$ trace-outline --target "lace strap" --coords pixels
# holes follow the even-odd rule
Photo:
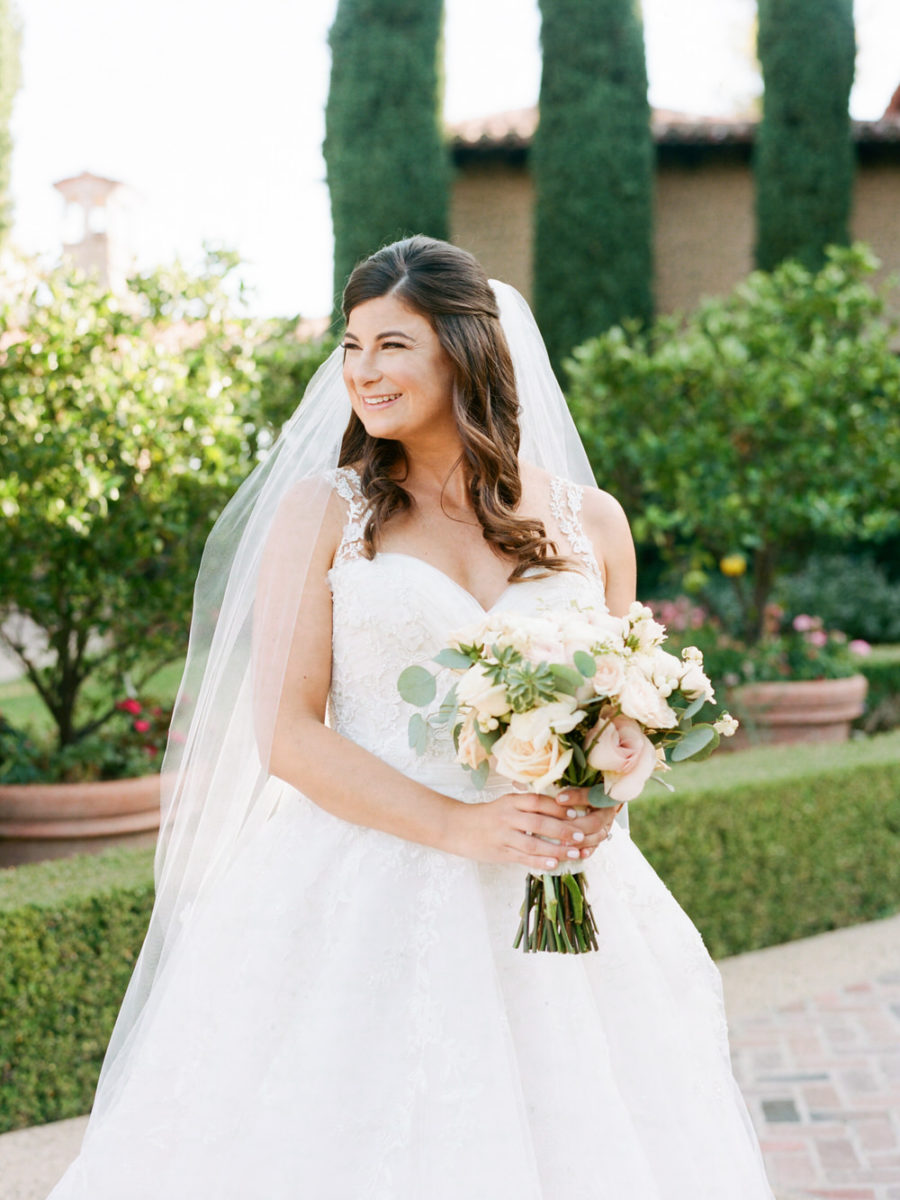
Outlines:
[[[581,520],[581,514],[583,491],[578,484],[560,477],[552,477],[550,492],[550,510],[559,527],[569,544],[572,556],[584,567],[590,577],[602,582],[602,575],[590,541],[584,532]]]
[[[334,468],[330,473],[334,489],[347,504],[347,519],[344,526],[340,543],[334,559],[335,563],[360,557],[363,549],[363,538],[367,508],[367,504],[361,490],[361,482],[358,474],[352,467]]]

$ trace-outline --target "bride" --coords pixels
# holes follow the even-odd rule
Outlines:
[[[695,929],[629,838],[624,813],[580,809],[577,789],[557,798],[513,791],[495,775],[478,791],[439,737],[417,758],[396,680],[405,666],[428,662],[454,632],[489,612],[604,604],[622,615],[635,597],[634,553],[626,519],[614,498],[598,491],[527,306],[512,288],[489,282],[472,256],[444,242],[416,236],[382,249],[355,269],[344,292],[345,337],[315,378],[275,448],[225,510],[208,542],[198,582],[190,649],[163,777],[166,790],[153,919],[111,1041],[82,1152],[52,1194],[53,1200],[419,1200],[772,1200],[752,1127],[731,1073],[719,977]],[[525,868],[537,873],[576,859],[588,878],[600,951],[583,955],[525,954],[512,949]]]

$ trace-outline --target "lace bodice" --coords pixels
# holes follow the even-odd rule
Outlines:
[[[487,612],[475,597],[439,569],[419,557],[388,551],[367,560],[362,554],[362,538],[367,512],[356,472],[345,468],[333,472],[334,488],[347,504],[347,519],[329,579],[333,597],[333,655],[329,721],[340,732],[409,775],[443,791],[465,797],[468,777],[457,765],[445,726],[431,734],[425,755],[420,757],[409,747],[407,732],[411,708],[402,700],[396,687],[399,674],[412,663],[427,664],[457,630]],[[580,522],[581,488],[556,478],[551,486],[551,511],[568,545],[559,549],[573,559],[573,570],[525,579],[509,585],[488,611],[509,610],[532,612],[562,605],[604,605],[602,577]],[[438,698],[446,692],[452,682],[448,672],[438,677]]]

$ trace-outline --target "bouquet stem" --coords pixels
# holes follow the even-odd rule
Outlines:
[[[586,894],[587,880],[581,872],[558,875],[543,874],[539,876],[527,874],[525,897],[520,913],[521,918],[518,930],[513,946],[527,952],[584,953],[597,950],[596,925]]]

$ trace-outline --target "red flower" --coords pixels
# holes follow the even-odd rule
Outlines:
[[[138,715],[142,710],[142,706],[135,698],[128,698],[117,702],[115,707],[119,710],[126,712],[132,715]]]
[[[141,733],[145,733],[149,731],[151,727],[150,722],[144,719],[133,721],[133,727],[136,732]]]

